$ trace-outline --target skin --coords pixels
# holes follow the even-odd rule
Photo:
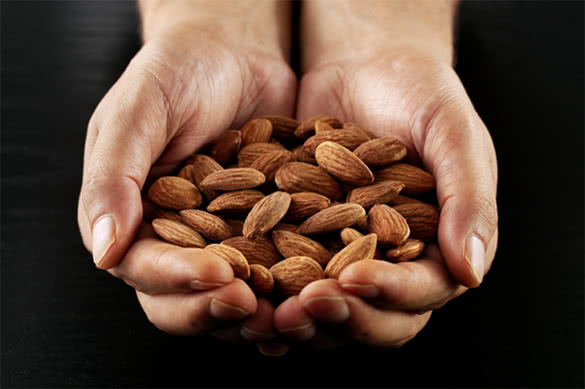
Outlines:
[[[492,141],[453,69],[453,20],[456,4],[451,1],[314,0],[303,3],[301,32],[302,76],[299,88],[287,62],[290,43],[290,3],[281,1],[163,1],[140,1],[144,46],[99,105],[89,122],[78,216],[81,234],[97,265],[136,289],[138,298],[149,320],[161,330],[181,336],[209,333],[232,342],[254,342],[265,355],[283,355],[293,343],[302,342],[319,348],[352,342],[397,348],[413,338],[427,323],[433,311],[471,287],[477,287],[492,264],[497,244],[497,165]],[[396,264],[380,261],[360,261],[343,270],[338,280],[328,279],[312,283],[274,309],[266,299],[257,299],[245,283],[234,278],[230,267],[219,258],[202,250],[178,248],[155,239],[153,229],[141,219],[149,204],[141,202],[141,190],[155,178],[175,170],[182,160],[227,128],[237,128],[249,118],[264,114],[294,115],[301,120],[324,113],[357,123],[379,136],[396,136],[407,146],[409,162],[419,163],[435,175],[441,214],[438,245],[429,245],[421,260]],[[106,214],[113,220],[114,240],[103,239],[103,228],[96,227]],[[474,251],[465,243],[474,235]]]

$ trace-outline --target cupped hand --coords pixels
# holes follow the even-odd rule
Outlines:
[[[474,108],[451,64],[410,47],[349,56],[330,62],[323,62],[306,73],[301,81],[297,114],[300,120],[323,114],[333,115],[346,122],[355,122],[378,136],[396,136],[408,147],[408,162],[421,165],[435,176],[440,214],[437,246],[429,246],[421,259],[411,262],[395,264],[383,261],[360,261],[351,265],[340,274],[339,280],[327,279],[310,284],[299,295],[286,301],[275,311],[275,327],[296,340],[314,336],[318,345],[350,340],[376,345],[400,346],[424,327],[433,309],[441,306],[450,299],[463,293],[467,287],[477,287],[492,264],[497,244],[497,214],[496,201],[497,169],[495,152],[490,135]]]

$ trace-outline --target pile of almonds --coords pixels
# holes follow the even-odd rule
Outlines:
[[[310,282],[326,277],[337,278],[344,268],[355,261],[375,259],[397,262],[415,259],[420,255],[426,242],[436,240],[439,213],[436,206],[412,197],[435,190],[434,177],[420,168],[400,161],[407,155],[407,148],[395,137],[378,138],[354,123],[342,123],[334,117],[320,116],[301,122],[282,116],[265,116],[248,121],[240,130],[227,130],[201,151],[190,157],[176,176],[164,176],[154,182],[148,192],[149,199],[157,205],[152,222],[155,232],[164,240],[178,246],[204,248],[223,258],[232,266],[235,276],[247,281],[256,295],[267,296],[275,289],[283,296],[296,295]]]

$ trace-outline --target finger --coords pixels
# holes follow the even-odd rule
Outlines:
[[[274,315],[274,325],[278,332],[284,335],[294,341],[305,341],[313,338],[316,332],[316,327],[313,319],[303,308],[298,296],[292,296],[279,305],[276,309]]]
[[[109,270],[111,274],[122,279],[140,292],[151,295],[165,293],[189,293],[195,291],[214,289],[232,282],[234,275],[231,267],[226,261],[209,251],[195,248],[183,248],[161,241],[156,237],[150,224],[143,223],[135,242],[128,251],[121,264]]]
[[[274,308],[268,300],[264,299],[258,299],[258,307],[255,313],[246,319],[242,324],[240,331],[241,337],[250,342],[265,342],[274,339],[277,335],[273,326],[273,320]]]
[[[253,293],[243,280],[235,279],[230,283],[222,287],[208,291],[189,294],[168,294],[151,296],[137,291],[138,299],[147,317],[157,328],[174,335],[197,335],[210,332],[222,326],[229,326],[256,312],[257,302]]]
[[[431,312],[420,315],[403,311],[391,311],[381,310],[369,304],[362,299],[344,291],[336,280],[328,279],[314,282],[301,291],[299,299],[304,309],[316,320],[322,323],[328,324],[331,329],[343,336],[360,343],[379,346],[398,347],[414,337],[424,326],[430,317]]]

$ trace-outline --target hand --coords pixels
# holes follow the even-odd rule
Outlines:
[[[261,23],[262,31],[243,24],[229,15],[222,17],[200,4],[170,1],[161,5],[153,2],[145,3],[143,9],[144,45],[120,78],[99,104],[89,123],[84,159],[83,182],[79,199],[78,220],[84,244],[92,252],[96,266],[109,272],[135,288],[141,305],[151,322],[168,333],[188,335],[210,332],[247,316],[244,324],[252,330],[272,332],[272,307],[264,300],[258,301],[245,283],[234,278],[231,268],[218,257],[198,249],[178,248],[155,239],[151,226],[142,223],[143,211],[141,192],[155,177],[173,172],[185,158],[226,129],[239,126],[253,116],[271,113],[292,115],[297,80],[287,64],[288,48],[276,38],[280,20],[272,14],[286,13],[286,7],[275,2],[258,5],[241,1],[240,20],[250,23],[265,13],[271,13],[273,22]],[[240,341],[240,326],[221,330],[221,337]],[[202,20],[212,21],[209,27],[195,17],[203,14]],[[199,8],[182,10],[182,6]],[[156,12],[147,7],[156,6]],[[184,20],[193,14],[193,20]]]

